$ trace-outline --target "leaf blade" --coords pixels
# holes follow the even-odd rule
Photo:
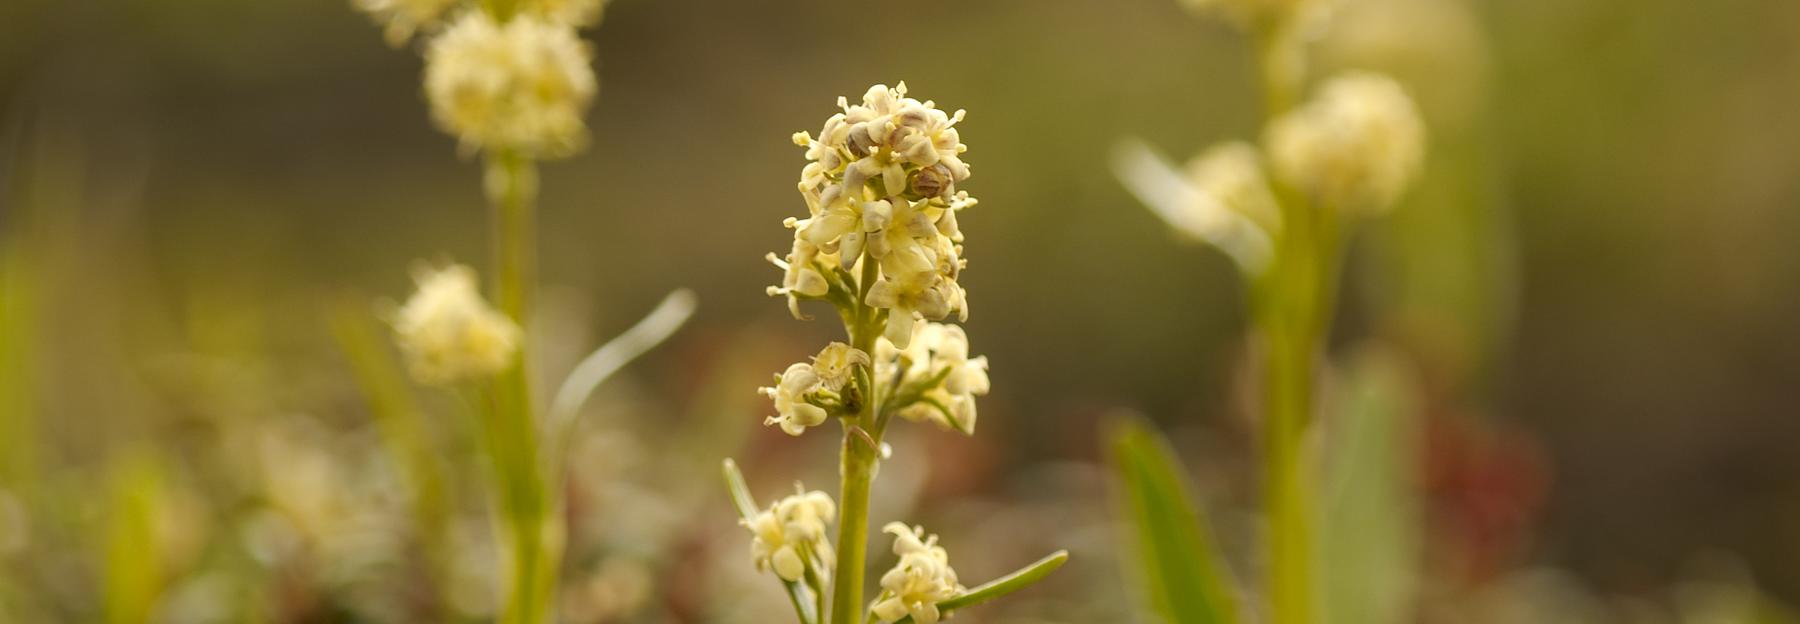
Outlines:
[[[1114,426],[1110,440],[1111,460],[1122,490],[1118,504],[1135,543],[1135,553],[1151,608],[1169,623],[1234,624],[1238,620],[1230,583],[1197,505],[1193,501],[1179,462],[1163,438],[1137,419],[1125,419]]]

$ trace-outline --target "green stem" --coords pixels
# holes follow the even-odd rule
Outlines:
[[[1334,311],[1343,238],[1337,213],[1330,207],[1316,206],[1288,188],[1277,189],[1284,211],[1284,228],[1268,273],[1259,280],[1253,316],[1263,352],[1266,502],[1271,522],[1268,533],[1270,622],[1277,624],[1310,624],[1316,620],[1317,599],[1313,569],[1315,511],[1312,503],[1316,488],[1303,447],[1304,434],[1316,410],[1317,367]]]
[[[1313,621],[1312,579],[1310,574],[1311,530],[1310,484],[1301,451],[1303,433],[1311,411],[1313,382],[1310,367],[1312,349],[1285,327],[1264,327],[1265,443],[1265,484],[1270,526],[1268,532],[1270,621],[1276,624],[1308,624]]]
[[[841,457],[841,488],[839,502],[842,511],[836,540],[839,550],[832,582],[830,624],[860,624],[863,613],[863,589],[867,539],[869,498],[874,474],[880,430],[870,431],[881,411],[877,403],[879,396],[872,382],[864,389],[859,413],[846,421]],[[873,259],[865,258],[853,312],[845,315],[848,332],[853,347],[866,353],[873,353],[876,337],[880,332],[875,312],[862,302],[875,276]],[[862,428],[871,436],[867,439],[857,434],[856,428]]]
[[[1284,113],[1296,104],[1304,78],[1304,49],[1296,28],[1291,19],[1273,18],[1256,28],[1253,36],[1256,47],[1256,56],[1266,118],[1272,119]]]
[[[560,557],[560,506],[551,502],[539,463],[539,442],[530,386],[529,355],[532,335],[529,323],[535,273],[534,249],[536,172],[531,160],[515,152],[502,150],[489,154],[485,182],[493,206],[494,298],[497,306],[521,327],[522,338],[513,364],[495,380],[484,425],[484,437],[491,455],[507,555],[502,621],[511,624],[536,624],[546,621]]]
[[[1313,624],[1317,619],[1316,583],[1313,575],[1315,519],[1313,501],[1315,487],[1303,447],[1304,434],[1315,410],[1316,365],[1334,308],[1340,239],[1336,214],[1327,207],[1315,205],[1293,189],[1277,184],[1276,193],[1281,204],[1282,226],[1268,271],[1257,279],[1252,318],[1261,344],[1265,446],[1265,502],[1269,513],[1267,586],[1268,621],[1274,624]],[[1305,80],[1304,48],[1292,15],[1278,15],[1257,26],[1254,32],[1259,75],[1267,119],[1272,120],[1296,106]]]

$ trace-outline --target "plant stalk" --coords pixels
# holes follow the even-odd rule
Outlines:
[[[552,502],[539,461],[539,438],[532,403],[529,368],[532,334],[529,322],[535,279],[535,215],[536,171],[530,159],[508,149],[490,153],[484,182],[493,206],[494,297],[497,307],[519,326],[522,336],[513,365],[495,379],[483,432],[493,465],[500,526],[504,542],[503,608],[500,621],[509,624],[538,624],[547,620],[560,557],[561,533],[559,506]]]
[[[836,542],[839,549],[832,581],[830,624],[860,624],[863,616],[864,573],[867,545],[869,499],[877,460],[880,431],[875,429],[876,415],[881,413],[877,389],[870,384],[862,390],[862,401],[857,414],[846,422],[841,455],[840,517]],[[862,301],[874,278],[874,260],[864,257],[862,274],[851,313],[844,315],[852,347],[870,354],[874,353],[874,343],[880,331],[877,314]],[[866,439],[857,434],[857,427],[871,435]]]
[[[1334,308],[1340,241],[1338,217],[1328,206],[1319,206],[1291,188],[1276,184],[1283,222],[1268,271],[1257,279],[1253,296],[1253,324],[1260,343],[1263,391],[1265,504],[1268,511],[1266,600],[1271,624],[1314,624],[1318,619],[1318,598],[1314,575],[1316,518],[1313,498],[1316,488],[1304,445],[1305,432],[1316,410],[1317,365]],[[1254,29],[1256,56],[1267,121],[1272,121],[1297,105],[1305,79],[1304,49],[1293,15],[1275,15]]]

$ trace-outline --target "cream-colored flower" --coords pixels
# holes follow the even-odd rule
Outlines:
[[[821,386],[832,391],[840,391],[852,378],[856,366],[868,366],[871,362],[868,354],[842,342],[831,342],[814,357],[813,368],[820,381]]]
[[[893,552],[900,557],[900,561],[881,578],[882,590],[872,607],[873,614],[882,622],[893,622],[910,615],[916,624],[936,624],[941,616],[937,604],[954,597],[963,590],[954,571],[949,565],[947,551],[936,543],[937,535],[926,536],[922,527],[909,527],[903,523],[893,522],[884,526],[884,531],[895,536]]]
[[[956,280],[964,264],[960,243],[963,237],[955,214],[978,203],[955,186],[971,174],[961,155],[966,149],[955,126],[965,113],[946,114],[932,102],[908,98],[904,83],[893,89],[878,84],[867,91],[857,106],[840,97],[841,112],[826,120],[817,138],[802,132],[794,136],[795,143],[806,148],[807,160],[798,186],[808,207],[808,217],[785,221],[795,232],[794,250],[783,263],[784,281],[770,293],[789,296],[792,308],[800,297],[824,297],[832,285],[814,265],[855,270],[865,258],[878,264],[879,272],[863,304],[890,310],[885,334],[897,344],[905,346],[918,319],[941,319],[953,312],[966,314],[966,296]]]
[[[432,41],[426,53],[425,88],[436,122],[470,148],[518,150],[537,158],[565,157],[579,150],[587,141],[583,117],[597,89],[588,46],[579,39],[573,27],[532,14],[516,15],[502,26],[482,11],[466,11],[447,31]]]
[[[456,5],[457,0],[353,0],[353,4],[357,9],[369,14],[378,22],[384,25],[384,37],[389,44],[397,47],[406,43],[415,33],[435,26],[447,10]]]
[[[1391,207],[1422,164],[1425,128],[1413,103],[1398,83],[1382,75],[1355,71],[1329,80],[1313,100],[1271,123],[1265,139],[1273,169],[1280,178],[1325,207],[1353,213],[1379,213]]]
[[[838,393],[852,380],[856,365],[866,366],[871,363],[868,354],[839,342],[828,344],[810,363],[795,363],[777,377],[776,386],[757,389],[772,399],[778,415],[766,418],[765,425],[779,425],[785,433],[797,436],[802,434],[806,428],[822,424],[830,415],[830,411],[808,399],[816,398],[823,402],[842,400]]]
[[[740,524],[750,530],[753,536],[751,547],[752,558],[759,571],[773,569],[780,578],[789,581],[800,581],[809,567],[817,571],[829,569],[834,564],[834,554],[828,538],[827,526],[835,517],[835,505],[828,495],[820,491],[806,492],[800,484],[795,483],[796,493],[780,500],[751,520],[740,520]]]
[[[832,254],[822,254],[819,246],[800,236],[796,236],[790,253],[784,258],[779,258],[771,252],[765,259],[783,270],[783,280],[781,285],[768,287],[767,291],[770,296],[787,296],[790,311],[797,320],[810,318],[800,312],[799,301],[804,298],[822,298],[830,292],[831,283],[824,275],[837,269],[837,256]],[[789,218],[789,227],[796,227],[798,222]]]
[[[419,289],[398,311],[392,320],[398,343],[408,362],[411,373],[421,383],[444,384],[494,375],[511,367],[519,344],[520,330],[511,319],[488,305],[478,291],[475,272],[466,266],[455,265],[440,269],[425,269],[414,274]]]
[[[945,428],[972,434],[976,424],[976,397],[989,393],[988,362],[985,356],[970,358],[967,335],[960,326],[925,322],[919,329],[912,343],[903,351],[884,339],[877,340],[877,379],[892,380],[894,375],[901,375],[900,386],[931,383],[920,389],[920,400],[898,410],[898,416],[917,422],[933,422]]]
[[[821,380],[811,364],[795,363],[778,375],[776,386],[759,388],[759,392],[771,398],[778,415],[765,418],[764,425],[778,425],[785,432],[793,436],[800,436],[807,427],[817,426],[825,422],[829,414],[824,408],[807,402],[808,395],[822,388]]]

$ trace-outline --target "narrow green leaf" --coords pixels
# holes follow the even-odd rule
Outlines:
[[[150,621],[161,589],[162,555],[155,537],[163,484],[161,467],[141,449],[128,453],[128,459],[117,460],[111,471],[105,519],[103,598],[105,622],[116,624]]]
[[[1110,438],[1113,464],[1122,490],[1118,500],[1135,548],[1136,566],[1152,609],[1167,622],[1178,624],[1230,624],[1238,620],[1230,583],[1197,505],[1193,502],[1180,464],[1163,438],[1136,419],[1125,419],[1115,426]]]
[[[738,467],[732,459],[728,458],[722,461],[722,470],[727,486],[734,504],[745,521],[753,521],[760,511]],[[818,618],[811,594],[802,583],[777,578],[784,587],[802,624],[816,624]]]
[[[941,602],[937,606],[946,617],[951,611],[977,605],[1016,592],[1040,581],[1068,560],[1068,551],[1058,551],[1027,566]],[[904,616],[894,624],[911,624],[912,620],[911,616]]]
[[[1415,458],[1419,456],[1417,411],[1412,398],[1418,395],[1416,375],[1399,355],[1375,347],[1362,350],[1347,368],[1338,415],[1328,421],[1324,450],[1326,485],[1321,502],[1330,521],[1320,525],[1319,568],[1324,604],[1334,624],[1379,624],[1405,620],[1416,600],[1419,580],[1421,519],[1418,502],[1410,484]]]

